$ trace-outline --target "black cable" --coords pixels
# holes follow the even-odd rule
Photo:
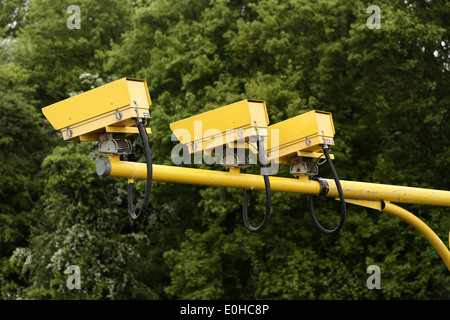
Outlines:
[[[251,191],[251,189],[245,189],[244,193],[243,206],[243,218],[244,224],[247,229],[252,232],[257,233],[261,231],[265,228],[268,223],[270,219],[271,205],[271,192],[270,183],[268,175],[263,175],[265,184],[266,198],[266,206],[265,215],[263,220],[261,224],[256,228],[250,225],[248,218],[248,202]],[[266,168],[266,164],[264,147],[263,140],[261,136],[258,141],[258,150],[260,158],[261,163],[263,168]]]
[[[338,225],[335,229],[329,230],[321,226],[316,217],[314,210],[313,195],[309,195],[308,199],[308,203],[310,214],[315,225],[320,231],[326,234],[335,234],[339,232],[343,226],[346,218],[346,205],[344,196],[340,181],[329,154],[329,149],[327,145],[324,145],[323,148],[324,154],[332,172],[333,176],[338,192],[340,200],[341,210],[341,215],[340,220]]]
[[[138,214],[135,213],[133,203],[133,184],[132,182],[128,184],[128,208],[131,218],[136,221],[140,221],[145,216],[147,209],[150,197],[152,184],[152,161],[150,148],[148,142],[148,136],[141,119],[138,117],[136,121],[141,139],[143,144],[147,167],[147,183],[144,195],[144,199]]]

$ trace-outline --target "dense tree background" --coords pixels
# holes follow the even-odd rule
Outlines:
[[[347,224],[338,236],[325,236],[315,229],[307,212],[306,196],[273,193],[273,214],[270,224],[260,235],[247,232],[241,221],[242,190],[154,182],[148,218],[136,224],[128,216],[126,202],[126,181],[96,176],[95,163],[100,156],[92,143],[65,143],[42,116],[42,107],[125,76],[147,79],[152,100],[151,143],[154,163],[171,164],[170,151],[174,145],[168,123],[245,98],[265,99],[272,124],[312,109],[332,111],[336,132],[335,163],[341,179],[395,184],[449,190],[450,180],[450,148],[446,140],[450,134],[449,55],[450,2],[435,0],[381,0],[373,2],[354,0],[231,0],[77,1],[81,11],[81,29],[67,29],[70,0],[0,0],[0,299],[450,299],[450,279],[446,266],[427,240],[406,223],[387,214],[349,205]],[[449,208],[405,204],[447,242],[450,219]],[[64,270],[73,263],[81,268],[81,290],[68,290]],[[381,268],[382,290],[367,290],[367,267],[373,263]],[[373,3],[381,8],[381,29],[368,29],[366,8]],[[135,152],[129,159],[142,162],[142,147],[138,138],[134,140]],[[255,210],[263,211],[264,193],[254,193]],[[334,212],[333,200],[322,200],[320,212]],[[330,226],[336,223],[338,216],[331,213],[320,218]],[[143,192],[146,184],[137,182],[137,193]],[[287,168],[282,167],[279,175],[289,176]],[[320,175],[330,176],[325,168]]]

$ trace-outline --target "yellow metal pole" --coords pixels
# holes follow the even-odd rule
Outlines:
[[[404,203],[443,206],[450,206],[450,191],[401,186],[352,181],[348,181],[340,180],[345,198],[354,199],[379,200]],[[326,179],[329,185],[329,191],[327,196],[332,197],[339,197],[334,180]]]
[[[259,175],[240,173],[240,170],[218,171],[183,167],[159,165],[153,164],[153,180],[158,181],[171,182],[187,184],[193,184],[209,186],[241,188],[264,190],[265,186],[263,176]],[[271,190],[295,193],[309,193],[316,194],[320,192],[320,185],[317,181],[309,180],[306,176],[299,179],[294,179],[275,177],[270,177]],[[119,156],[109,157],[110,165],[110,170],[109,174],[102,174],[114,177],[139,180],[146,179],[147,172],[146,164],[142,163],[128,162],[119,160]]]
[[[404,220],[424,235],[437,251],[450,271],[450,253],[448,249],[436,234],[425,223],[408,211],[389,202],[392,201],[406,203],[446,206],[450,206],[450,192],[447,191],[370,183],[349,181],[341,181],[342,188],[347,202],[387,212]],[[265,190],[263,176],[259,175],[241,173],[239,169],[232,168],[228,171],[218,171],[183,167],[159,165],[153,165],[153,181],[159,181],[210,186],[242,188]],[[123,178],[135,180],[147,178],[146,164],[133,162],[121,161],[119,156],[110,156],[108,160],[102,158],[97,164],[97,171],[98,175]],[[322,188],[317,180],[311,180],[306,176],[302,175],[297,179],[270,176],[271,191],[307,194],[318,194]],[[337,198],[338,194],[334,180],[325,179],[329,186],[329,191],[325,196]]]
[[[408,187],[341,180],[343,190],[345,198],[354,199],[408,203],[443,206],[450,206],[450,192],[446,191],[429,189]],[[259,175],[242,173],[237,170],[232,170],[228,172],[173,166],[153,165],[153,181],[160,181],[211,186],[224,187],[244,188],[260,190],[265,190],[263,176]],[[98,174],[129,179],[146,179],[147,172],[146,164],[140,163],[121,161],[118,155],[102,161],[109,163],[103,167],[109,167]],[[272,191],[306,194],[318,194],[320,190],[320,183],[305,176],[301,176],[297,179],[271,176],[270,181]],[[329,191],[325,196],[337,198],[338,194],[335,183],[333,179],[325,179],[329,186]]]
[[[386,212],[401,219],[412,226],[424,236],[432,245],[441,257],[449,270],[450,272],[450,251],[446,246],[431,228],[427,226],[424,222],[407,210],[389,202],[346,199],[346,202],[362,206],[371,208],[377,210]]]

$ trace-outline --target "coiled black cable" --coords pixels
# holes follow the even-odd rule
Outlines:
[[[138,214],[135,213],[133,202],[133,182],[128,183],[128,210],[130,215],[133,220],[138,221],[142,220],[146,213],[150,197],[152,184],[152,161],[150,148],[148,142],[148,136],[141,119],[138,117],[136,121],[140,136],[143,144],[147,167],[147,183],[144,195],[144,199],[141,206],[140,210]]]
[[[264,218],[262,222],[258,227],[254,227],[250,225],[248,218],[248,202],[251,191],[251,189],[245,189],[244,193],[243,206],[243,219],[245,227],[251,232],[257,233],[261,231],[265,228],[268,223],[270,219],[271,207],[271,192],[270,183],[268,175],[263,174],[264,179],[266,195],[266,205],[265,214]],[[263,168],[266,168],[266,163],[264,147],[264,143],[263,137],[258,137],[258,151],[260,159],[261,164]]]
[[[339,232],[342,228],[345,222],[346,216],[346,205],[344,196],[340,181],[329,154],[329,147],[325,144],[323,147],[324,154],[332,172],[335,183],[339,194],[341,211],[341,215],[339,223],[335,229],[329,230],[321,226],[316,217],[314,210],[313,195],[309,195],[308,200],[308,204],[311,217],[316,227],[322,232],[326,234],[335,234]]]

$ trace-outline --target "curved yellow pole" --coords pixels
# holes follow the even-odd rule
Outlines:
[[[374,201],[362,200],[346,199],[346,202],[351,203],[358,205],[363,206],[382,211],[389,213],[401,219],[406,222],[412,226],[424,236],[431,243],[443,260],[450,272],[450,251],[446,246],[431,228],[426,225],[425,223],[410,212],[396,205],[386,201]]]
[[[398,217],[406,222],[412,226],[422,234],[433,246],[444,261],[450,272],[450,252],[449,250],[440,238],[436,235],[432,229],[428,227],[425,223],[410,212],[398,206],[388,202],[385,202],[385,206],[383,210],[384,211]]]

